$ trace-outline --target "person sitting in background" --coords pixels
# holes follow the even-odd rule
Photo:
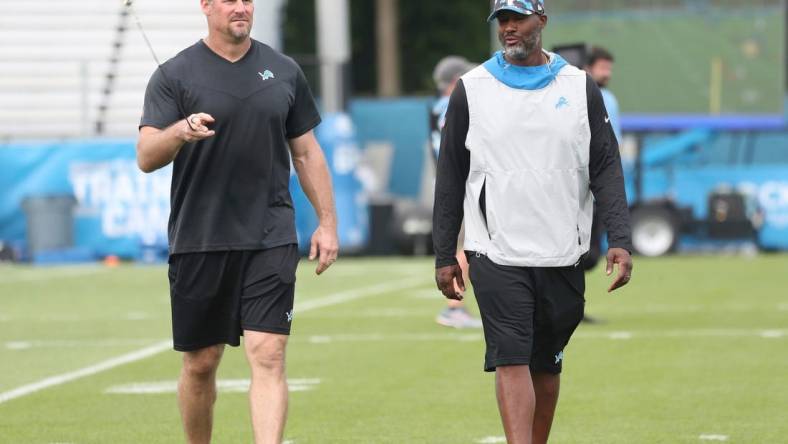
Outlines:
[[[433,79],[438,90],[439,97],[433,107],[430,118],[431,130],[431,143],[433,158],[437,165],[441,139],[441,132],[445,126],[446,116],[450,97],[459,78],[476,66],[463,57],[457,56],[447,56],[440,60],[433,71]],[[481,321],[469,313],[463,301],[453,300],[447,300],[447,306],[436,316],[436,322],[441,325],[456,328],[481,328]],[[461,230],[456,256],[466,281],[468,277],[468,263],[462,248],[463,234]],[[458,287],[457,292],[461,292]]]

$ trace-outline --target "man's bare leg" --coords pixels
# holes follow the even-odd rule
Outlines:
[[[560,375],[556,375],[547,373],[531,373],[536,402],[535,406],[533,432],[533,444],[543,444],[547,443],[556,408],[558,402],[560,383]]]
[[[496,389],[499,408],[508,444],[531,444],[533,432],[535,401],[534,389],[529,366],[525,365],[517,365],[513,366],[504,366],[496,368]]]
[[[244,331],[244,346],[252,375],[249,396],[253,430],[256,444],[281,444],[287,415],[288,401],[288,389],[285,368],[285,353],[288,337],[284,335],[251,331]]]
[[[210,444],[212,430],[213,408],[216,398],[216,374],[224,349],[224,345],[217,345],[195,351],[183,353],[183,363],[178,386],[178,400],[187,443],[192,444]]]

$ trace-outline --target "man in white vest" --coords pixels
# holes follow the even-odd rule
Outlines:
[[[455,257],[457,237],[463,217],[465,221],[465,250],[470,262],[470,276],[481,313],[486,343],[485,371],[495,371],[498,403],[508,443],[546,443],[557,404],[564,349],[583,316],[585,282],[581,260],[588,250],[595,199],[608,233],[607,274],[611,275],[616,264],[619,270],[609,292],[629,283],[632,271],[630,223],[618,146],[598,85],[589,77],[557,55],[543,50],[541,34],[547,23],[543,0],[497,0],[488,20],[498,20],[498,35],[504,49],[480,66],[461,77],[451,97],[442,136],[437,172],[433,232],[436,255],[436,284],[447,298],[460,299],[454,283],[464,291],[462,273]]]

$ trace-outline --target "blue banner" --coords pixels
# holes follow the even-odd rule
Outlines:
[[[75,246],[87,249],[97,257],[116,255],[123,257],[138,257],[142,245],[166,245],[171,167],[166,167],[151,174],[144,174],[137,168],[134,140],[101,140],[43,144],[17,144],[0,147],[0,159],[4,172],[0,177],[0,240],[23,242],[27,239],[26,220],[21,204],[24,199],[50,195],[73,195],[77,202],[74,214]]]
[[[0,146],[0,240],[23,244],[27,238],[26,216],[22,209],[22,202],[27,198],[58,195],[72,195],[76,200],[74,215],[74,246],[99,258],[112,255],[128,258],[140,258],[143,252],[152,248],[166,250],[172,167],[168,166],[150,174],[144,174],[137,168],[135,140],[82,140],[66,142],[12,144]],[[340,246],[344,251],[360,250],[366,246],[369,231],[367,206],[364,192],[355,175],[360,153],[352,123],[346,115],[332,115],[327,117],[316,133],[325,153],[332,174],[337,208]],[[291,187],[296,213],[296,222],[301,250],[308,249],[312,233],[318,224],[315,213],[293,174]]]

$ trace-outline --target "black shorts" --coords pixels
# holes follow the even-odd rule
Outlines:
[[[485,371],[492,372],[499,366],[518,365],[529,365],[533,371],[557,374],[561,372],[565,346],[583,317],[584,307],[585,276],[582,266],[543,268],[504,266],[495,264],[486,256],[468,252],[470,277],[482,319],[486,344]]]
[[[297,245],[291,244],[263,250],[231,251],[179,254],[170,257],[169,275],[171,299],[174,348],[179,351],[192,351],[218,344],[240,345],[240,338],[245,330],[257,331],[289,335],[293,314],[295,276],[299,257]]]

